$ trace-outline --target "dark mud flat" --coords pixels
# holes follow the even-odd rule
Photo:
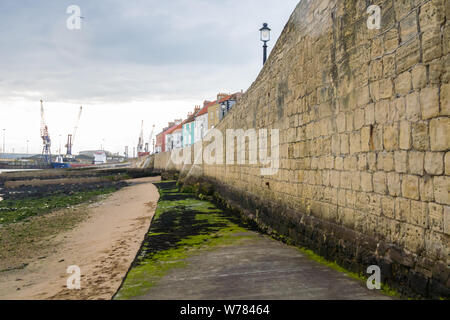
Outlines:
[[[120,178],[127,179],[159,176],[159,174],[149,169],[126,168],[112,169],[101,169],[82,168],[78,169],[53,169],[34,171],[5,172],[0,175],[0,188],[8,181],[24,181],[36,179],[41,180],[55,179],[80,178],[96,177],[103,178]]]
[[[155,216],[141,249],[117,294],[114,299],[182,300],[187,299],[200,300],[217,299],[388,299],[385,295],[365,289],[363,282],[353,279],[346,274],[332,269],[309,258],[298,249],[287,245],[256,232],[249,226],[242,223],[239,217],[220,209],[210,202],[197,199],[194,194],[180,192],[175,182],[160,182],[158,186],[161,196]]]
[[[0,191],[3,201],[0,201],[0,225],[2,225],[19,222],[35,216],[50,213],[56,210],[73,206],[90,201],[98,196],[115,192],[128,185],[125,181],[99,181],[101,182],[72,184],[68,183],[34,186],[23,186],[12,188],[2,188]]]
[[[79,192],[85,192],[112,188],[116,190],[124,187],[128,184],[123,181],[118,182],[112,181],[98,181],[100,182],[88,183],[79,183],[73,184],[63,183],[38,186],[22,186],[11,188],[3,188],[1,191],[3,200],[14,200],[35,198],[44,197],[49,197],[57,195],[67,195],[69,196]]]

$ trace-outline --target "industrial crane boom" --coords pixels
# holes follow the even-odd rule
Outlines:
[[[142,119],[141,130],[141,131],[137,148],[137,152],[140,153],[142,153],[144,149],[144,122]]]
[[[78,115],[74,129],[73,134],[69,134],[66,146],[67,150],[67,156],[72,156],[72,149],[77,131],[78,127],[82,112],[82,106],[80,106],[79,114]]]
[[[152,130],[150,135],[149,144],[150,145],[152,145],[152,141],[154,134],[155,129],[155,125],[153,125]]]
[[[40,135],[43,141],[43,145],[42,154],[46,163],[50,163],[51,161],[51,140],[49,134],[48,127],[45,120],[45,116],[43,104],[43,100],[40,100],[41,107],[40,112],[41,110],[41,120]]]
[[[79,123],[81,116],[83,108],[81,105],[80,108],[78,116],[74,130],[73,136],[72,139],[72,145],[74,144],[75,138],[78,128]]]

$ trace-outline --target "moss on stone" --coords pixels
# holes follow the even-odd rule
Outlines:
[[[125,281],[116,295],[115,299],[123,300],[135,298],[149,292],[158,282],[164,276],[174,269],[188,266],[187,258],[193,255],[222,246],[230,245],[252,236],[239,235],[248,231],[245,227],[241,226],[234,218],[210,202],[196,199],[194,194],[183,191],[179,192],[174,182],[170,183],[165,182],[158,184],[161,196],[152,225],[135,262],[126,277]]]
[[[321,256],[320,256],[309,249],[303,248],[297,248],[300,252],[307,256],[308,258],[328,267],[332,269],[345,274],[351,278],[363,282],[365,284],[368,278],[362,274],[355,273],[348,270],[339,265],[338,263],[330,261]],[[401,294],[387,285],[383,283],[381,285],[381,292],[388,296],[400,298]]]

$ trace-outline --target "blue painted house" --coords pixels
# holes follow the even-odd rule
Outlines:
[[[196,105],[194,112],[195,113],[189,113],[187,119],[184,123],[182,128],[183,138],[183,147],[186,147],[194,144],[195,142],[195,118],[196,114],[200,111],[200,107]]]

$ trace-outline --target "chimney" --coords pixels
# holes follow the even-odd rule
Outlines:
[[[217,100],[219,101],[228,96],[230,94],[223,93],[219,93],[217,96]]]
[[[200,106],[195,106],[194,113],[195,114],[200,111],[201,107],[200,109]]]
[[[209,101],[205,100],[203,104],[204,107],[207,107],[205,106],[211,103],[211,101]]]
[[[170,129],[171,127],[175,126],[175,123],[173,122],[169,122],[168,125]]]
[[[180,125],[178,124],[182,123],[182,119],[177,119],[173,122],[175,122],[175,125]]]
[[[243,94],[242,90],[241,92],[238,92],[233,95],[233,97],[234,97],[236,101],[238,101],[242,98]]]

